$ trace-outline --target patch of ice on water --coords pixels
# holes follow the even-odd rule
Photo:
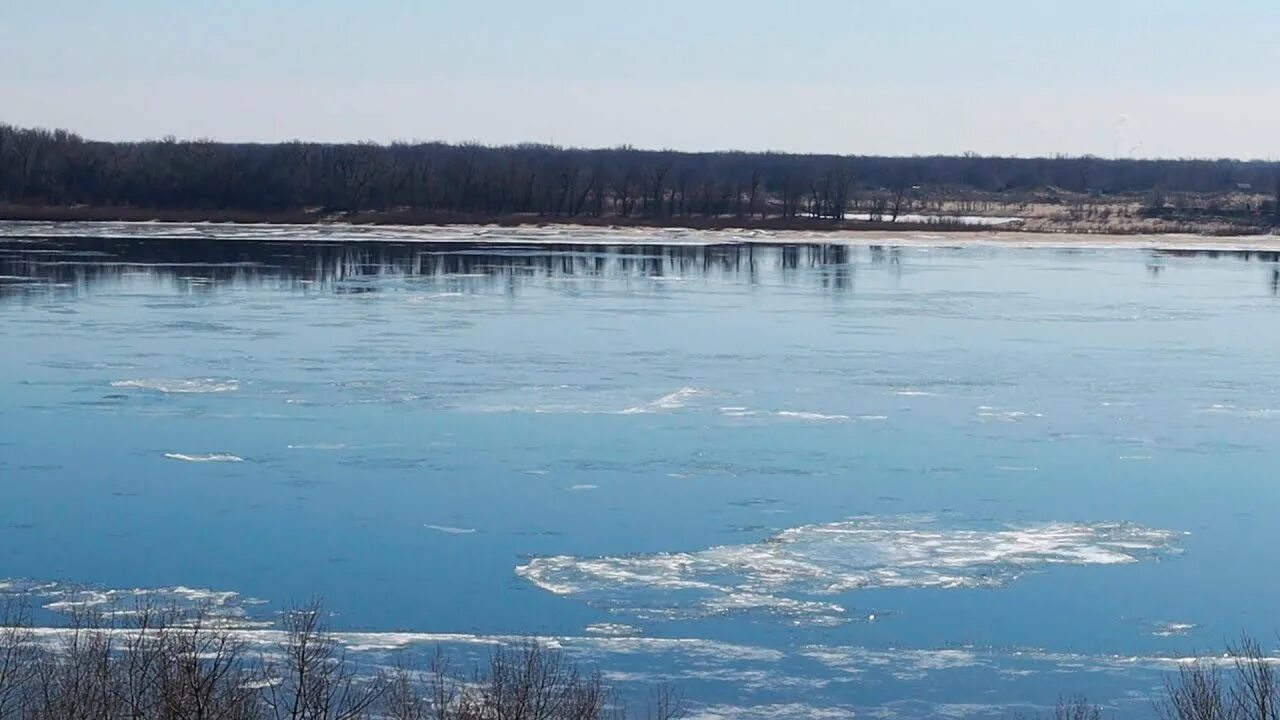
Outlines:
[[[498,645],[518,645],[531,642],[568,651],[579,656],[598,659],[608,654],[619,655],[678,654],[701,660],[723,662],[730,658],[732,662],[779,662],[787,656],[776,649],[698,638],[659,638],[606,634],[570,636],[490,635],[463,633],[402,632],[339,632],[334,634],[335,639],[350,651],[396,651],[417,648],[429,650],[444,644],[493,646]],[[270,642],[275,633],[258,631],[251,634]]]
[[[1280,409],[1270,408],[1244,408],[1231,404],[1215,404],[1203,409],[1199,412],[1251,419],[1261,419],[1280,418]]]
[[[1129,563],[1173,551],[1176,533],[1123,523],[1047,523],[1021,526],[965,527],[948,526],[931,517],[911,516],[877,517],[861,516],[838,522],[794,527],[757,543],[719,546],[700,551],[594,557],[556,556],[534,558],[515,572],[549,593],[578,597],[613,609],[648,614],[695,616],[746,611],[765,611],[821,624],[845,618],[842,606],[815,598],[867,588],[957,588],[1001,586],[1026,572],[1052,565],[1097,565]]]
[[[850,415],[837,413],[829,413],[805,410],[757,410],[742,406],[725,406],[718,408],[722,416],[737,418],[766,418],[770,417],[793,421],[803,421],[824,423],[849,421],[853,419]],[[861,420],[883,420],[888,418],[882,415],[859,415],[856,419]]]
[[[344,450],[350,447],[344,443],[314,443],[312,444],[293,444],[287,445],[287,449],[300,450],[308,450],[329,451]]]
[[[180,453],[165,453],[164,457],[171,459],[188,462],[204,463],[209,462],[224,462],[237,463],[244,462],[243,458],[232,454],[224,453],[216,453],[196,455],[191,455]]]
[[[689,403],[693,398],[710,394],[706,390],[690,387],[682,387],[653,401],[624,409],[619,413],[625,415],[654,413],[677,410],[687,407]]]
[[[583,393],[580,388],[572,388],[566,384],[554,387],[540,386],[524,389],[529,402],[514,403],[502,402],[489,403],[483,402],[462,408],[472,412],[500,413],[638,415],[667,413],[684,409],[694,404],[695,399],[711,395],[711,391],[693,387],[682,387],[649,401],[637,403],[634,397],[618,397],[610,393]]]
[[[976,416],[980,421],[1014,422],[1018,422],[1028,418],[1040,418],[1044,416],[1040,413],[1027,411],[1002,409],[989,406],[979,406],[977,410]]]
[[[254,621],[250,616],[247,608],[265,602],[230,591],[198,588],[181,585],[156,588],[107,588],[56,582],[44,582],[32,580],[7,579],[0,582],[0,593],[28,598],[45,610],[63,614],[74,614],[90,610],[107,618],[136,615],[147,609],[186,615],[199,611],[210,621],[229,627],[250,628],[261,627],[263,623]]]
[[[899,390],[895,391],[896,395],[907,397],[930,397],[937,396],[937,393],[930,392],[912,388],[904,388]]]
[[[446,534],[471,534],[477,531],[473,528],[467,528],[430,524],[426,524],[425,527]]]
[[[845,720],[860,717],[861,713],[854,709],[828,706],[816,706],[804,703],[790,703],[756,704],[742,706],[722,704],[699,707],[684,715],[687,720]]]
[[[621,637],[639,635],[639,629],[631,625],[616,623],[594,623],[586,626],[585,631],[591,635]]]
[[[232,379],[202,378],[190,378],[188,379],[131,379],[114,381],[110,383],[112,387],[146,390],[169,394],[197,394],[231,392],[239,389],[239,381]]]
[[[1184,636],[1197,627],[1195,624],[1187,623],[1165,622],[1159,624],[1157,628],[1151,634],[1158,637],[1167,637]]]
[[[577,492],[596,490],[600,486],[593,484],[587,484],[577,484],[569,486],[565,488],[566,491]]]
[[[829,414],[807,411],[779,411],[775,414],[780,417],[793,419],[826,422],[833,421],[845,421],[850,419],[850,416],[841,414]]]

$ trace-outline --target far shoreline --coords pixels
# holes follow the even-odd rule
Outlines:
[[[340,238],[347,242],[395,242],[384,232],[402,227],[407,242],[486,242],[485,237],[440,239],[412,236],[413,232],[438,228],[473,229],[498,228],[535,230],[546,234],[528,240],[543,243],[620,245],[639,244],[640,238],[627,238],[624,232],[640,230],[707,233],[707,242],[679,244],[772,244],[841,242],[856,245],[893,245],[907,247],[1013,247],[1077,249],[1128,249],[1280,252],[1280,233],[1137,232],[1122,230],[1087,232],[1069,229],[1026,229],[1016,224],[984,225],[955,222],[901,222],[799,218],[683,218],[551,217],[531,215],[482,216],[451,213],[375,212],[330,214],[300,212],[285,213],[64,206],[0,205],[0,223],[36,223],[67,224],[114,223],[151,226],[218,225],[249,227],[347,228],[370,233],[370,237]],[[593,229],[620,234],[616,237],[560,237],[560,233]],[[290,238],[246,238],[290,243]],[[515,238],[493,238],[494,242],[519,242]],[[660,238],[654,238],[648,244],[664,244]]]
[[[999,225],[962,222],[945,215],[931,222],[907,221],[835,220],[809,217],[781,217],[747,218],[735,216],[712,217],[672,216],[641,217],[595,216],[554,216],[531,214],[482,214],[404,210],[325,213],[301,210],[280,212],[188,209],[156,209],[129,207],[0,205],[0,221],[51,222],[131,222],[269,225],[472,226],[516,227],[569,226],[608,228],[680,228],[692,230],[743,230],[830,232],[869,230],[925,230],[963,233],[989,231]]]

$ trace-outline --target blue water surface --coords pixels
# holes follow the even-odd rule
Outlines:
[[[864,240],[708,244],[602,231],[560,242],[511,230],[407,242],[278,233],[262,238],[212,226],[192,237],[113,226],[36,226],[5,226],[0,246],[0,579],[51,604],[75,591],[231,591],[249,619],[321,595],[338,630],[381,634],[386,648],[413,649],[442,642],[473,650],[498,637],[538,636],[597,666],[625,690],[674,681],[702,717],[877,713],[901,716],[1000,714],[1079,692],[1126,713],[1146,714],[1171,659],[1214,651],[1244,630],[1270,642],[1280,625],[1278,434],[1280,427],[1280,310],[1272,253],[873,245]]]

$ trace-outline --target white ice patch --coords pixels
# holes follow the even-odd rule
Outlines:
[[[709,391],[690,387],[683,387],[653,401],[624,409],[619,413],[626,415],[656,413],[677,410],[687,407],[692,399],[701,396],[707,395]]]
[[[821,422],[844,421],[850,420],[850,416],[841,414],[828,414],[806,411],[779,411],[777,413],[778,417]]]
[[[1170,637],[1183,636],[1187,634],[1192,630],[1196,628],[1196,624],[1171,622],[1161,623],[1152,633],[1155,637]]]
[[[847,620],[843,607],[821,598],[866,588],[956,588],[1000,586],[1029,571],[1052,565],[1099,565],[1129,563],[1172,551],[1176,533],[1121,523],[1048,523],[1022,526],[968,527],[945,526],[932,517],[898,516],[890,517],[856,517],[844,521],[792,528],[757,543],[713,547],[702,551],[595,557],[556,556],[536,558],[516,569],[516,573],[551,593],[578,597],[614,609],[652,616],[697,616],[748,611],[764,611],[818,623]]]
[[[719,412],[725,417],[742,418],[779,418],[785,420],[823,423],[846,422],[853,419],[851,415],[804,410],[781,410],[777,411],[752,409],[744,406],[724,406],[719,408]],[[887,418],[882,415],[861,415],[856,419],[863,420],[882,420]]]
[[[595,490],[599,488],[599,486],[594,484],[575,484],[565,488],[566,491],[575,492],[581,492]]]
[[[688,720],[849,720],[862,715],[854,709],[835,707],[823,707],[797,702],[792,703],[758,704],[741,706],[737,705],[710,705],[696,708],[684,717]]]
[[[1201,410],[1202,413],[1215,414],[1248,419],[1265,419],[1280,418],[1280,409],[1270,408],[1243,408],[1230,404],[1215,404]]]
[[[193,378],[189,379],[135,379],[112,381],[111,387],[147,390],[169,394],[198,394],[231,392],[239,389],[239,381],[211,378]]]
[[[424,526],[441,533],[458,535],[463,534],[471,534],[477,531],[473,528],[467,528],[430,524]]]
[[[586,626],[585,631],[590,635],[619,637],[634,636],[639,634],[639,629],[633,626],[619,623],[594,623]]]
[[[55,582],[9,579],[0,581],[0,593],[29,598],[43,609],[56,613],[73,614],[90,610],[106,617],[135,615],[146,609],[184,613],[202,612],[208,620],[230,627],[249,628],[261,627],[263,623],[253,621],[248,614],[248,606],[261,605],[264,601],[243,596],[236,592],[179,586],[155,588],[105,588]]]
[[[988,422],[992,421],[1001,422],[1018,422],[1030,418],[1040,418],[1044,416],[1040,413],[1027,411],[1002,409],[986,406],[980,406],[977,411],[976,416],[980,421]]]
[[[180,453],[165,453],[164,457],[175,460],[198,463],[217,462],[224,462],[237,463],[244,462],[243,458],[232,454],[222,453],[218,453],[195,455],[191,455]]]

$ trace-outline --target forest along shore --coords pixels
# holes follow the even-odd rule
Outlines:
[[[1155,160],[1052,157],[802,155],[770,152],[681,152],[630,148],[586,149],[537,144],[498,146],[438,143],[228,143],[205,141],[106,142],[87,140],[68,131],[0,125],[0,219],[63,221],[142,221],[274,223],[437,224],[532,224],[782,230],[929,230],[959,232],[999,229],[1055,233],[1257,235],[1280,232],[1280,163],[1254,160]]]

